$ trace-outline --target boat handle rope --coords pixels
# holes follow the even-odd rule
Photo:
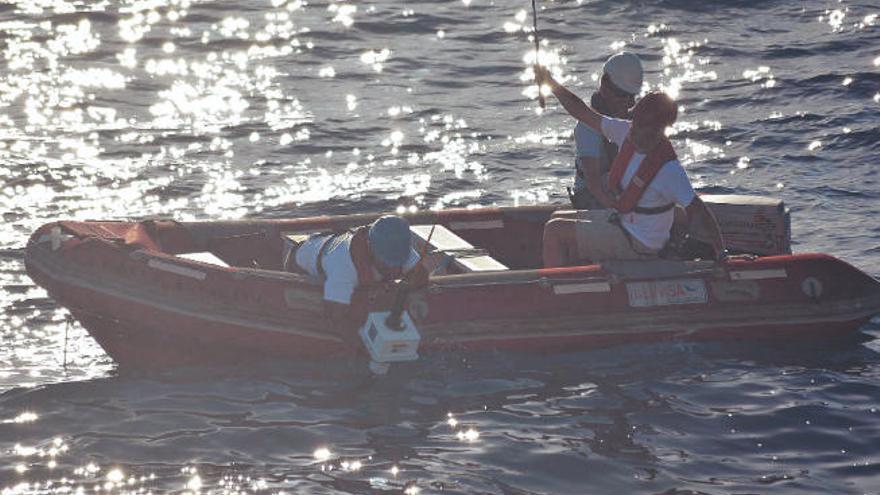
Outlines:
[[[490,287],[520,285],[538,285],[544,287],[552,287],[558,285],[563,285],[585,283],[608,283],[613,285],[615,283],[612,279],[606,278],[578,278],[552,279],[545,277],[515,282],[505,281],[490,282],[456,283],[445,285],[436,282],[429,286],[429,291],[434,292],[439,292],[449,288],[471,288]]]

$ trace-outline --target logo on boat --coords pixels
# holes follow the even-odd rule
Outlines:
[[[699,304],[708,302],[707,291],[704,281],[700,279],[684,279],[682,280],[664,280],[660,281],[627,283],[626,285],[629,298],[630,307],[646,307],[685,304]]]
[[[760,298],[761,290],[760,285],[755,280],[739,280],[729,281],[721,279],[722,280],[713,280],[711,283],[712,292],[716,300],[724,302],[743,302],[756,301]]]
[[[817,300],[821,298],[823,291],[823,286],[821,282],[815,277],[809,276],[804,279],[801,284],[801,288],[804,294],[812,299]]]

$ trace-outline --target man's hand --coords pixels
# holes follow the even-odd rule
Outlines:
[[[587,189],[604,208],[612,208],[615,206],[614,197],[607,185],[607,176],[604,177],[600,170],[600,165],[599,158],[594,157],[582,156],[577,159],[580,169],[584,175]]]
[[[428,285],[429,273],[423,262],[419,262],[414,268],[405,274],[402,278],[408,283],[410,287],[416,289],[425,287]]]
[[[541,87],[546,85],[550,85],[555,82],[552,77],[548,68],[542,65],[538,64],[534,64],[533,69],[535,76],[535,81],[539,88],[539,92]]]
[[[601,133],[601,115],[589,106],[582,100],[562,85],[553,79],[548,68],[538,64],[534,64],[533,68],[536,80],[539,86],[548,86],[553,94],[566,111],[572,116],[597,132]]]
[[[707,240],[711,243],[715,256],[715,261],[723,261],[727,259],[728,254],[725,248],[720,228],[714,215],[711,211],[700,198],[696,195],[692,202],[685,210],[687,214],[690,233],[703,232],[708,238]]]

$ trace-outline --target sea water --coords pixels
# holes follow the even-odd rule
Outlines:
[[[880,363],[880,319],[865,326],[856,338],[822,342],[661,343],[537,356],[504,353],[448,354],[423,357],[376,380],[351,363],[261,363],[247,366],[134,373],[118,369],[87,333],[24,274],[23,245],[36,226],[57,219],[242,219],[495,205],[562,203],[572,175],[571,120],[552,98],[540,113],[529,67],[535,59],[528,1],[200,1],[190,0],[110,1],[27,0],[0,5],[0,367],[0,494],[429,493],[566,494],[880,493]],[[665,89],[679,100],[682,112],[671,137],[692,180],[701,192],[779,196],[791,209],[795,252],[829,252],[876,276],[880,273],[880,129],[880,5],[871,1],[543,1],[539,1],[540,60],[553,68],[568,87],[586,99],[594,91],[604,58],[624,48],[640,55],[646,68],[646,89]]]

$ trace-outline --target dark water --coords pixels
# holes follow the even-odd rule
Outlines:
[[[828,342],[657,344],[542,356],[495,354],[433,356],[374,381],[352,363],[265,363],[245,368],[180,370],[136,376],[122,370],[23,273],[22,248],[31,230],[54,218],[244,218],[561,201],[570,176],[570,121],[554,103],[538,116],[527,69],[530,58],[528,2],[450,1],[390,2],[198,2],[183,0],[66,2],[36,0],[0,5],[0,299],[0,487],[2,495],[105,493],[441,493],[705,493],[880,493],[880,369],[879,318],[852,340]],[[877,276],[880,257],[880,129],[880,3],[864,1],[542,2],[543,59],[569,78],[569,86],[587,97],[605,57],[624,46],[644,59],[649,84],[675,93],[685,108],[673,139],[690,174],[702,191],[780,195],[792,209],[795,250],[830,252]]]

